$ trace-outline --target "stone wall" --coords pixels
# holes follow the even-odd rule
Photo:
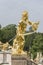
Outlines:
[[[14,55],[16,56],[12,56],[12,65],[27,65],[26,56],[24,55]]]

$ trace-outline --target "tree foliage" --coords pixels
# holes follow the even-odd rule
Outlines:
[[[8,41],[9,43],[9,40],[13,38],[16,34],[16,25],[14,24],[9,24],[11,25],[7,25],[7,26],[2,28],[0,34],[1,32],[1,34],[0,38],[2,38],[1,41],[5,43],[6,42]]]

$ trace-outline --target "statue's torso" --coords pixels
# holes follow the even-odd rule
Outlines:
[[[23,20],[19,23],[18,28],[19,31],[18,32],[22,34],[25,33],[27,25],[26,21],[23,21]]]

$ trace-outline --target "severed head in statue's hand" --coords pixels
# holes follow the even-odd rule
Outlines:
[[[36,31],[38,27],[39,23],[39,21],[34,23],[33,22],[32,29],[34,31]]]

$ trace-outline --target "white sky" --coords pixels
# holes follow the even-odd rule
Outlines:
[[[18,23],[21,18],[22,11],[27,10],[29,13],[29,19],[32,21],[36,21],[34,22],[39,21],[40,21],[40,24],[38,30],[39,32],[43,32],[43,0],[0,0],[0,24],[3,26],[5,26],[9,24],[18,24]]]

